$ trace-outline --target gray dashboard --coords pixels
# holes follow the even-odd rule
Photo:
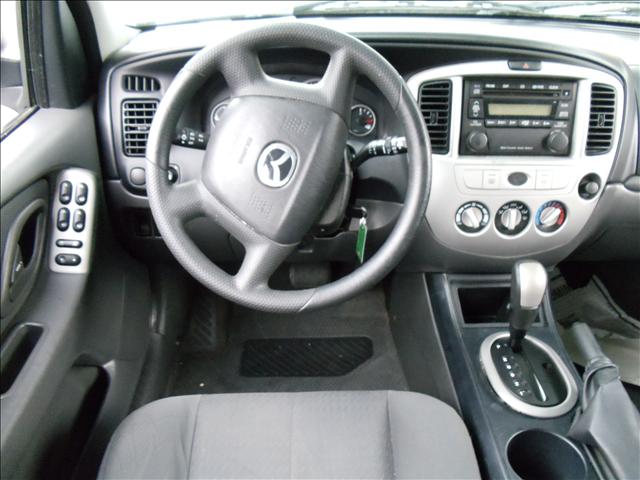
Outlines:
[[[634,190],[640,168],[638,160],[637,93],[637,30],[556,23],[475,19],[371,19],[351,18],[347,19],[317,19],[317,23],[357,35],[386,57],[405,77],[416,98],[423,82],[446,79],[452,83],[450,149],[446,154],[435,154],[432,192],[424,223],[402,267],[408,269],[458,271],[507,271],[514,258],[528,255],[553,265],[578,250],[616,258],[638,258],[640,241],[634,234],[640,226],[640,192]],[[152,224],[143,185],[132,181],[132,171],[144,168],[144,157],[125,154],[121,113],[126,100],[159,100],[181,66],[200,46],[256,25],[262,21],[241,22],[220,22],[214,32],[202,24],[161,28],[140,34],[108,61],[102,80],[100,114],[104,166],[111,209],[129,247],[142,256],[168,255]],[[542,69],[526,76],[573,78],[578,86],[571,152],[566,157],[522,156],[464,156],[459,150],[463,78],[483,74],[514,76],[507,66],[507,60],[541,60]],[[353,203],[366,205],[371,213],[371,246],[383,241],[401,205],[407,169],[403,155],[371,160],[359,169],[353,191]],[[616,90],[614,147],[604,155],[588,156],[584,152],[589,114],[590,86],[602,82]],[[550,200],[564,204],[567,221],[559,230],[550,233],[539,230],[533,221],[518,235],[503,235],[493,221],[502,204],[517,200],[528,206],[532,217]],[[323,59],[311,53],[270,50],[262,63],[269,74],[296,81],[311,81],[323,73]],[[358,84],[353,104],[372,107],[376,124],[367,135],[351,135],[349,142],[356,151],[368,140],[403,133],[392,112],[369,83]],[[215,135],[211,122],[213,111],[228,99],[223,78],[214,78],[184,111],[180,126]],[[348,226],[329,238],[313,238],[293,257],[293,261],[353,261],[354,231]],[[232,240],[215,226],[203,221],[193,225],[193,238],[217,261],[233,261],[240,255]],[[486,206],[492,221],[481,231],[470,234],[459,229],[455,219],[460,206],[475,200]],[[181,182],[199,175],[203,151],[175,145],[171,161]],[[155,78],[159,87],[154,91],[124,92],[125,76]],[[577,194],[581,179],[592,174],[601,180],[596,196],[584,200]],[[534,179],[520,188],[509,185],[505,179],[515,171]],[[482,178],[488,173],[500,179],[499,187],[483,185]],[[536,175],[562,180],[536,186]],[[600,51],[604,45],[617,46],[613,55]],[[611,242],[624,247],[611,252]]]

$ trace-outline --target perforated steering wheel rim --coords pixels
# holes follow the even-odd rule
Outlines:
[[[200,51],[181,69],[160,103],[151,126],[146,153],[148,198],[153,216],[167,246],[184,268],[207,288],[231,301],[253,309],[284,313],[299,312],[338,303],[376,284],[394,268],[406,252],[424,215],[430,189],[431,167],[431,147],[422,116],[403,79],[387,61],[373,49],[353,37],[316,25],[293,23],[270,25],[246,32]],[[367,76],[388,101],[404,128],[408,149],[408,180],[404,204],[393,229],[379,250],[361,266],[343,278],[317,288],[284,291],[271,289],[267,283],[273,273],[295,249],[303,231],[311,227],[304,218],[312,218],[342,163],[340,152],[345,146],[353,87],[358,75]],[[201,179],[171,185],[167,178],[169,154],[177,123],[184,106],[214,73],[221,73],[237,102],[226,133],[217,128],[208,148]],[[259,64],[258,51],[275,47],[298,47],[323,51],[331,56],[327,69],[320,83],[312,85],[281,81],[266,75]],[[238,274],[230,275],[217,266],[195,245],[184,229],[185,222],[201,216],[210,217],[244,245],[246,253]],[[300,157],[297,177],[280,192],[258,183],[253,173],[259,156],[250,153],[264,150],[267,144],[279,142],[283,135]],[[268,114],[260,131],[268,131],[268,124],[278,125],[269,131],[277,133],[269,143],[267,133],[256,140],[237,127],[250,120],[245,111],[263,105]],[[320,118],[319,128],[301,128],[297,115],[302,109],[309,109]],[[270,220],[273,205],[284,206],[287,214]],[[238,196],[238,184],[246,188],[247,201]],[[307,216],[301,209],[312,209]],[[297,203],[291,204],[293,194]],[[301,141],[306,134],[310,139]]]

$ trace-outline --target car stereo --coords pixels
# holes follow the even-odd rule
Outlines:
[[[460,143],[460,153],[464,155],[489,155],[566,156],[570,153],[576,93],[576,81],[542,78],[518,78],[502,77],[465,78],[463,109]]]

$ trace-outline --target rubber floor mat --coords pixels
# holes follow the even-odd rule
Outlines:
[[[373,354],[373,344],[370,338],[364,337],[336,337],[332,338],[302,338],[258,339],[248,340],[243,343],[240,375],[247,377],[329,377],[346,375],[371,358]]]

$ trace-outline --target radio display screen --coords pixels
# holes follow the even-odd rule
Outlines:
[[[550,117],[552,113],[552,105],[548,103],[488,103],[488,112],[490,116],[502,116],[525,117]]]

